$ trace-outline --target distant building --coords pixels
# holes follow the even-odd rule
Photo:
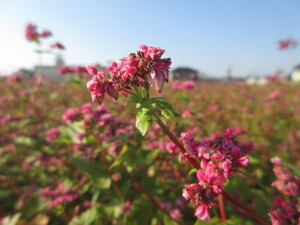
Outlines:
[[[195,80],[199,79],[199,72],[196,70],[186,67],[179,67],[171,71],[170,76],[170,80]]]
[[[27,79],[31,79],[33,76],[33,72],[30,70],[25,69],[21,69],[16,72],[18,73],[23,77],[21,78]]]
[[[62,76],[57,72],[59,68],[63,65],[64,65],[64,62],[61,56],[57,56],[56,60],[56,64],[53,66],[35,66],[33,70],[33,76],[42,75],[52,80],[54,80],[58,81],[62,79]]]
[[[290,78],[291,80],[291,81],[295,82],[299,82],[300,80],[300,64],[296,66],[293,71]]]
[[[252,76],[248,76],[247,78],[246,76],[245,82],[246,84],[251,85],[267,85],[265,84],[269,83],[267,79],[264,77],[258,77]]]

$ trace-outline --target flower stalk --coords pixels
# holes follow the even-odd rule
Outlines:
[[[174,143],[179,149],[180,151],[185,157],[197,170],[201,169],[199,165],[194,159],[190,157],[186,154],[186,150],[179,140],[177,138],[168,128],[161,120],[159,116],[155,110],[151,110],[152,114],[156,118],[157,122],[161,128],[168,136]],[[269,221],[264,218],[260,216],[250,209],[237,201],[227,193],[223,190],[222,193],[223,197],[228,201],[235,207],[245,214],[247,214],[260,222],[265,225],[272,225]],[[224,206],[225,205],[221,206],[220,207],[222,220],[226,221]]]

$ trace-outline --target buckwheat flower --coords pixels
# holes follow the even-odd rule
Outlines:
[[[66,49],[65,48],[64,45],[60,44],[62,43],[57,42],[50,45],[51,48],[56,48],[62,50]]]
[[[166,145],[166,149],[169,153],[173,153],[178,152],[177,146],[173,143],[170,143]]]
[[[26,39],[30,41],[39,39],[38,38],[38,35],[36,25],[34,25],[31,23],[30,23],[26,25],[25,33]]]
[[[51,190],[49,187],[42,189],[40,193],[41,197],[41,198],[46,199],[51,201],[48,206],[50,208],[52,208],[63,203],[66,203],[71,202],[78,198],[79,194],[76,189],[77,188],[72,188],[72,189],[68,187],[63,184],[59,184],[56,188],[57,189]]]
[[[211,219],[210,218],[209,209],[208,205],[204,204],[201,204],[201,206],[200,204],[196,210],[195,215],[199,219],[203,221]]]
[[[278,157],[273,157],[272,159],[271,157],[271,162],[276,165],[283,165],[281,159]]]
[[[162,55],[162,54],[166,51],[157,47],[153,47],[149,46],[149,47],[145,45],[140,45],[140,49],[144,52],[145,59],[156,60],[160,59]]]
[[[85,67],[87,68],[86,69],[89,74],[93,75],[97,75],[98,71],[96,67],[93,65],[89,65]]]
[[[129,201],[126,201],[125,203],[121,205],[121,211],[124,215],[124,213],[129,213],[131,211],[132,205]]]
[[[68,124],[69,124],[75,121],[83,119],[82,118],[82,114],[80,109],[78,108],[70,108],[66,110],[63,115],[62,119]]]
[[[164,83],[164,82],[168,82],[169,71],[171,63],[171,59],[167,58],[161,59],[162,54],[166,51],[157,47],[153,47],[144,45],[140,45],[140,49],[142,50],[145,62],[144,63],[148,65],[153,65],[149,68],[150,70],[148,76],[148,81],[151,86],[152,87],[158,92],[160,93],[163,87]]]
[[[191,80],[185,81],[181,83],[178,83],[180,82],[176,80],[173,82],[172,89],[175,90],[191,90],[195,87],[196,83],[195,82]]]
[[[22,77],[21,74],[17,73],[10,75],[8,77],[7,76],[5,80],[9,83],[16,82],[21,82],[22,81]]]
[[[104,84],[100,82],[100,80],[95,76],[87,83],[87,87],[90,92],[91,92],[91,96],[93,101],[97,101],[100,104],[102,104],[104,97],[105,92],[106,92]]]
[[[89,74],[94,75],[94,77],[87,83],[87,87],[90,92],[91,92],[91,96],[93,101],[97,101],[100,104],[102,104],[106,92],[112,97],[116,100],[118,99],[119,92],[115,87],[112,82],[107,79],[107,77],[103,71],[98,72],[95,66],[91,65],[86,67],[87,70]]]
[[[192,110],[187,109],[186,108],[182,114],[182,118],[187,119],[185,118],[189,118],[193,115],[195,114],[191,111]]]
[[[206,220],[210,219],[209,208],[213,207],[217,204],[215,199],[217,195],[212,189],[208,188],[203,188],[203,186],[198,184],[188,184],[190,185],[185,185],[185,189],[183,189],[183,196],[186,200],[190,200],[195,206],[197,208],[195,212],[195,216],[199,218],[198,219],[202,220]]]
[[[284,50],[297,47],[298,43],[296,40],[289,38],[290,39],[282,40],[278,41],[278,50]]]
[[[197,177],[199,181],[199,184],[204,186],[204,187],[208,188],[208,187],[212,189],[214,193],[218,194],[222,193],[222,190],[226,181],[226,178],[222,172],[217,170],[217,165],[210,163],[205,170],[201,170],[201,169],[197,171]]]
[[[51,128],[51,129],[47,131],[47,135],[46,140],[49,142],[51,142],[56,139],[60,136],[60,131],[56,128]]]
[[[50,37],[52,34],[53,33],[49,30],[45,30],[37,35],[39,36],[37,37],[45,38]]]
[[[179,209],[171,209],[170,213],[170,217],[175,220],[178,220],[182,218],[182,215]]]

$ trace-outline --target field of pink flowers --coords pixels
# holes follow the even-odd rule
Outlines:
[[[275,225],[300,224],[299,194],[300,190],[300,141],[300,85],[279,81],[274,81],[264,86],[258,86],[235,82],[225,84],[187,81],[167,82],[172,59],[163,57],[164,49],[141,45],[140,50],[125,57],[119,62],[114,62],[105,71],[93,65],[73,68],[63,67],[61,73],[72,73],[71,78],[63,82],[55,82],[38,76],[27,81],[16,73],[1,80],[0,109],[0,223],[5,224],[68,224],[72,225],[123,224],[135,225],[210,224],[271,224]],[[26,32],[27,38],[37,41],[41,36],[29,27]],[[63,47],[60,43],[56,43],[55,48]]]

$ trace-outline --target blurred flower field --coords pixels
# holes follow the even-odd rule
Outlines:
[[[252,217],[238,210],[228,200],[224,200],[225,210],[227,219],[221,223],[218,207],[211,209],[210,220],[202,221],[195,217],[195,205],[183,197],[182,192],[186,184],[196,183],[196,170],[181,158],[176,149],[170,147],[171,141],[163,132],[155,121],[143,138],[135,126],[134,104],[128,102],[128,97],[120,95],[118,101],[105,97],[102,106],[91,102],[90,94],[86,87],[87,78],[79,73],[74,75],[73,79],[61,83],[44,80],[37,86],[38,78],[25,80],[15,74],[1,81],[0,110],[0,221],[4,224],[44,224],[209,224],[260,224]],[[169,121],[164,121],[175,136],[180,137],[181,133],[187,132],[198,140],[206,140],[220,136],[229,127],[240,142],[252,142],[253,150],[247,154],[249,161],[248,165],[236,171],[234,176],[225,183],[224,190],[236,200],[250,208],[263,218],[276,224],[298,224],[299,206],[298,200],[300,189],[299,171],[300,165],[300,92],[299,85],[280,81],[272,82],[264,86],[257,86],[234,82],[228,84],[200,82],[180,85],[178,82],[165,84],[162,94],[150,93],[165,97],[180,115]],[[185,138],[181,136],[180,140],[184,143]],[[282,178],[282,173],[289,177]]]

